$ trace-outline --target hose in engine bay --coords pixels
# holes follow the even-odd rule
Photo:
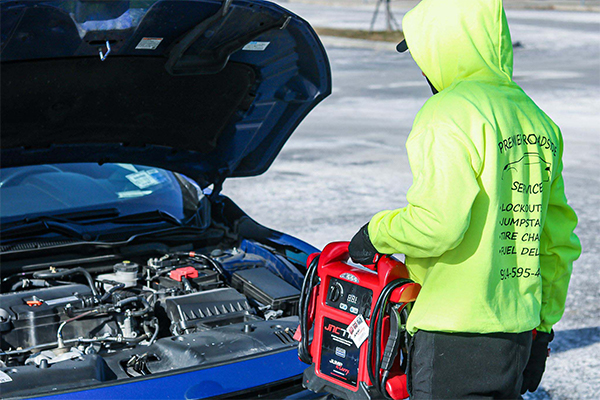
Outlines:
[[[57,331],[57,340],[58,348],[64,348],[66,347],[62,336],[62,331],[64,327],[67,324],[71,322],[90,315],[99,313],[100,311],[97,309],[93,309],[95,310],[90,310],[69,319],[68,319],[61,323]]]
[[[43,279],[53,279],[60,278],[71,275],[79,273],[84,275],[93,295],[95,299],[98,299],[98,292],[94,285],[94,281],[90,273],[85,269],[81,267],[72,268],[63,270],[51,271],[42,271],[34,272],[33,275],[34,278]]]
[[[185,256],[190,258],[196,261],[204,261],[209,263],[213,268],[217,272],[218,272],[224,281],[226,280],[226,275],[225,271],[221,265],[216,261],[212,258],[201,253],[197,253],[193,251],[191,252],[179,252],[174,254],[178,256]]]

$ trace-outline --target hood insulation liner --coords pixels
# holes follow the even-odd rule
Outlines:
[[[103,62],[95,57],[88,58],[6,63],[2,67],[1,93],[3,98],[11,100],[2,104],[1,127],[3,149],[24,147],[28,149],[63,144],[120,144],[124,146],[163,146],[208,154],[216,148],[219,138],[227,126],[232,126],[237,112],[249,107],[253,99],[251,91],[255,84],[255,73],[250,66],[230,62],[220,73],[207,75],[172,76],[165,69],[165,57],[112,57]]]

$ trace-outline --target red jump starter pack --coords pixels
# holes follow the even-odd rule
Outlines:
[[[326,246],[320,254],[316,253],[309,257],[307,272],[300,302],[300,324],[296,337],[299,341],[299,356],[301,360],[311,365],[304,373],[303,386],[314,392],[328,392],[347,400],[377,399],[384,398],[403,399],[408,397],[404,369],[406,362],[406,339],[405,322],[411,307],[421,287],[408,279],[408,271],[403,263],[390,256],[379,256],[374,265],[368,266],[349,265],[348,242],[335,242]],[[310,331],[313,327],[312,340],[309,345]]]

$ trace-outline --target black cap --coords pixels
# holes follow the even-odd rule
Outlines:
[[[405,40],[403,40],[396,46],[396,50],[401,53],[407,51],[408,49],[408,48],[407,44]]]

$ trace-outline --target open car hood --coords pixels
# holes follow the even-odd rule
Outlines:
[[[224,178],[258,175],[268,168],[288,138],[307,113],[331,91],[330,69],[322,44],[307,22],[277,5],[268,2],[239,0],[121,1],[84,0],[74,1],[3,1],[1,5],[1,95],[2,167],[52,163],[91,162],[121,162],[155,166],[186,174],[204,186],[221,183]]]

